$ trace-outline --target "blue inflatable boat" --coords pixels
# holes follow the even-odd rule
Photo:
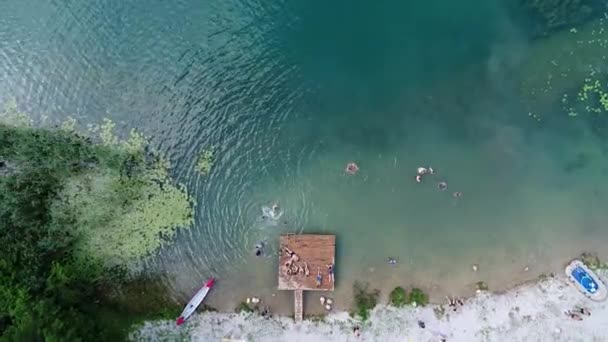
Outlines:
[[[579,260],[574,260],[565,269],[566,274],[571,282],[587,297],[595,301],[602,301],[606,299],[608,294],[608,291],[605,284],[600,279],[595,272],[592,271]]]

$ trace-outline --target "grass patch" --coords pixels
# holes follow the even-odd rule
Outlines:
[[[322,314],[313,314],[305,315],[305,319],[310,321],[313,322],[324,322],[326,318],[326,314]]]
[[[390,304],[396,307],[401,307],[407,304],[408,300],[407,293],[402,287],[396,287],[389,295],[389,300]]]
[[[373,309],[377,305],[377,301],[380,292],[376,289],[372,290],[368,290],[368,285],[364,285],[358,282],[357,281],[354,285],[355,310],[351,312],[351,316],[358,317],[363,321],[367,320],[369,317],[369,311]]]
[[[595,270],[602,269],[608,269],[608,263],[603,263],[596,254],[592,253],[583,253],[580,258],[583,263],[588,267],[591,269]]]
[[[486,282],[482,281],[480,281],[476,283],[476,286],[477,290],[486,291],[490,290],[489,289],[489,287]]]
[[[418,288],[413,288],[409,294],[407,298],[407,304],[409,304],[419,306],[425,306],[429,303],[429,299],[428,295]]]
[[[236,307],[235,312],[238,313],[243,313],[243,312],[247,313],[251,313],[254,311],[246,302],[242,302]]]

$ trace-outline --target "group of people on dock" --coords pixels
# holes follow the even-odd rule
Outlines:
[[[300,257],[293,251],[286,246],[284,246],[282,252],[286,253],[289,258],[285,264],[283,265],[285,273],[289,276],[294,276],[303,274],[306,278],[310,276],[310,272],[307,261],[302,263],[303,264],[298,264]],[[328,274],[328,278],[331,283],[335,282],[334,271],[334,264],[332,263],[326,265],[327,270]],[[322,285],[323,275],[322,277],[321,267],[318,267],[317,271],[316,282],[316,286],[319,287]]]
[[[284,251],[289,257],[288,261],[284,264],[285,273],[290,276],[301,274],[303,274],[307,277],[311,276],[310,275],[310,271],[306,262],[303,263],[304,266],[297,264],[300,260],[299,256],[294,252],[285,246]]]

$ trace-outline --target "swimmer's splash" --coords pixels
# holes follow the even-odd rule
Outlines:
[[[276,220],[280,219],[283,214],[283,212],[277,202],[271,206],[262,206],[262,219],[267,219]]]

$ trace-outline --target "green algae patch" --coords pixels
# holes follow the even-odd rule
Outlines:
[[[164,159],[153,153],[144,153],[147,142],[144,136],[133,129],[126,140],[122,141],[113,134],[114,122],[105,119],[99,131],[102,146],[114,152],[116,157],[103,168],[97,168],[66,178],[64,185],[52,210],[53,216],[65,220],[72,219],[80,237],[76,245],[82,256],[94,256],[107,264],[128,264],[152,254],[173,237],[177,228],[191,226],[193,216],[193,202],[184,186],[174,185],[169,177],[169,165]]]
[[[17,104],[14,98],[13,99],[9,99],[0,113],[0,123],[4,124],[11,127],[31,127],[33,122],[28,115],[18,110]]]
[[[593,113],[605,112],[608,105],[608,89],[607,85],[608,77],[604,67],[608,58],[608,32],[605,27],[606,19],[602,18],[577,27],[573,27],[569,30],[556,33],[545,39],[537,41],[531,48],[528,54],[528,58],[522,63],[517,71],[521,78],[521,91],[528,108],[528,115],[539,122],[544,110],[561,101],[562,107],[569,116],[574,117],[586,112]]]
[[[31,173],[39,176],[44,183],[35,186],[49,186],[53,195],[49,199],[49,215],[52,227],[68,228],[73,237],[74,255],[82,260],[90,259],[106,266],[131,265],[156,252],[160,247],[169,242],[179,227],[187,228],[192,225],[194,200],[189,196],[186,188],[173,182],[169,175],[169,163],[149,147],[147,139],[139,132],[132,130],[126,139],[120,140],[114,132],[115,124],[106,118],[101,125],[88,129],[92,136],[81,135],[76,130],[76,120],[69,118],[55,130],[45,130],[30,127],[32,120],[25,114],[18,111],[14,102],[10,102],[0,114],[0,119],[4,126],[0,126],[1,143],[0,154],[4,160],[25,170],[23,177],[32,177]]]
[[[199,173],[200,175],[204,176],[208,175],[212,168],[214,163],[214,154],[213,150],[209,149],[210,150],[203,150],[200,155],[195,167],[195,171]]]
[[[600,72],[592,71],[589,76],[585,80],[576,97],[576,101],[569,101],[569,96],[565,93],[562,102],[569,116],[578,116],[581,110],[588,113],[597,114],[608,113],[608,75],[603,75]]]
[[[93,255],[107,263],[114,264],[127,264],[132,261],[136,261],[154,252],[173,236],[177,227],[186,227],[191,224],[192,212],[189,198],[185,190],[168,183],[167,179],[156,177],[153,169],[151,173],[146,171],[132,179],[125,179],[116,173],[108,172],[104,173],[92,172],[68,179],[53,208],[53,216],[65,220],[73,219],[80,238],[76,245],[82,257]]]

